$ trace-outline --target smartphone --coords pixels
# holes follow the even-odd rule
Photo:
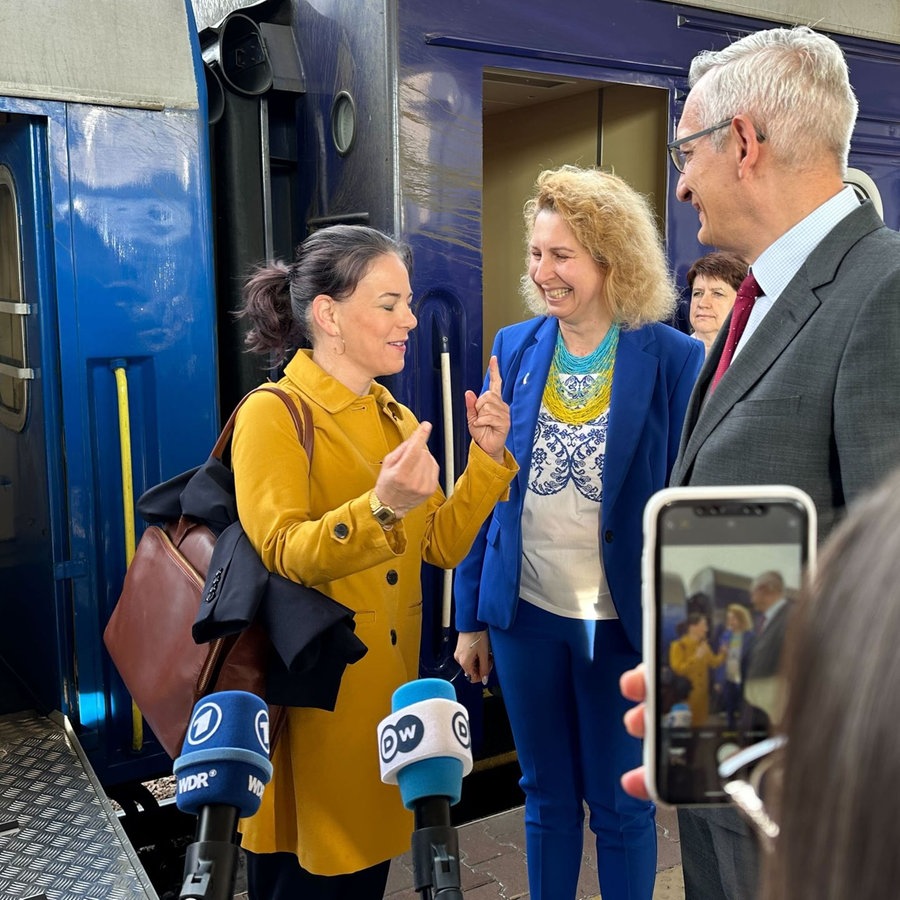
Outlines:
[[[726,757],[776,732],[785,700],[779,664],[786,625],[802,582],[815,563],[816,511],[808,495],[794,486],[764,486],[667,488],[653,495],[645,506],[643,565],[644,655],[647,673],[647,731],[644,746],[646,774],[651,795],[660,803],[675,805],[718,805],[728,802],[716,770]]]

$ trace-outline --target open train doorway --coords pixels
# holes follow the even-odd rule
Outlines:
[[[662,234],[665,227],[668,181],[666,144],[670,119],[671,92],[667,89],[497,67],[485,67],[482,73],[482,148],[481,245],[483,352],[482,371],[486,370],[494,336],[500,328],[531,317],[518,291],[526,260],[523,209],[540,171],[567,163],[603,167],[623,177],[651,199]],[[462,802],[455,814],[462,822],[473,816],[475,788],[495,802],[493,812],[525,801],[518,786],[518,763],[504,707],[501,684],[494,680],[484,692],[482,712],[471,713],[484,734],[474,773],[466,777]]]
[[[63,511],[50,505],[65,502],[57,480],[60,434],[46,416],[47,403],[54,397],[57,365],[48,239],[50,233],[45,121],[37,117],[0,113],[0,585],[0,608],[6,638],[0,645],[0,713],[57,706],[63,669],[56,611],[62,604],[64,585],[59,579],[55,551],[62,539]]]
[[[518,291],[525,260],[523,210],[539,171],[568,163],[586,166],[598,165],[617,174],[651,199],[660,228],[664,232],[667,184],[667,153],[670,93],[666,89],[501,68],[483,69],[483,195],[482,224],[484,363],[485,369],[495,333],[502,327],[529,317]]]

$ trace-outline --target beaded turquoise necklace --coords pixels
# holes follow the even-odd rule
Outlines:
[[[597,348],[589,356],[579,357],[571,354],[566,347],[561,333],[558,333],[553,357],[543,395],[543,403],[556,419],[567,424],[584,424],[598,417],[609,405],[611,393],[612,376],[619,336],[619,326],[613,323]],[[582,376],[567,378],[562,376]]]

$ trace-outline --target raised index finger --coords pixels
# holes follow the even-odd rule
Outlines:
[[[502,394],[502,379],[500,374],[498,362],[496,356],[491,356],[489,362],[489,386],[488,390],[498,396]]]

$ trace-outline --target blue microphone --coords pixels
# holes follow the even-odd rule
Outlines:
[[[195,704],[180,755],[175,761],[173,769],[176,779],[176,805],[180,810],[198,816],[196,839],[187,849],[181,900],[232,900],[238,862],[237,819],[251,816],[258,810],[265,786],[271,778],[272,766],[269,760],[269,717],[267,705],[259,696],[243,691],[226,691],[208,695]]]
[[[472,770],[471,736],[466,708],[456,701],[453,686],[441,679],[427,678],[404,684],[395,691],[392,698],[392,714],[378,725],[378,738],[382,782],[398,784],[404,805],[414,812],[415,828],[412,838],[412,850],[415,890],[427,899],[454,900],[461,897],[458,836],[450,821],[450,806],[460,800],[463,776]]]

